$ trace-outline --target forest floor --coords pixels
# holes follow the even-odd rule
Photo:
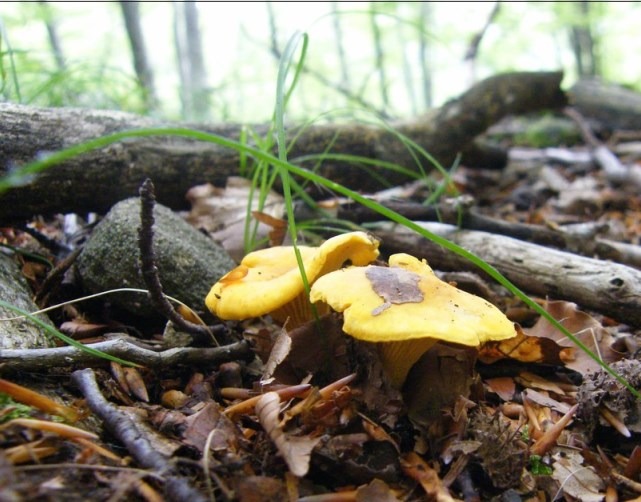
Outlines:
[[[202,348],[200,356],[184,353],[185,358],[128,368],[115,363],[56,364],[47,371],[15,368],[3,374],[2,392],[14,397],[4,400],[0,414],[0,500],[173,500],[308,501],[481,500],[514,501],[577,500],[586,501],[641,500],[641,403],[623,384],[578,350],[527,305],[487,277],[468,272],[444,274],[433,264],[444,280],[486,298],[520,326],[515,344],[498,342],[469,350],[453,344],[439,344],[413,369],[401,391],[391,386],[374,349],[342,334],[340,314],[321,318],[322,337],[315,336],[319,325],[313,322],[293,331],[294,346],[282,349],[283,327],[266,317],[216,325],[213,332],[234,349]],[[503,171],[458,167],[449,186],[449,193],[472,197],[474,214],[506,223],[505,236],[523,229],[519,224],[563,234],[568,260],[581,255],[608,263],[616,260],[636,271],[640,262],[636,253],[641,235],[641,191],[633,178],[613,180],[595,155],[595,148],[580,141],[572,146],[511,147],[509,166]],[[531,296],[604,359],[632,386],[641,392],[640,325],[621,317],[616,309],[585,307],[581,290],[572,294]],[[113,319],[100,301],[85,313],[81,305],[66,310],[66,319],[82,342],[109,342],[100,326],[128,326],[125,342],[154,351],[162,346],[163,325],[124,317]],[[607,143],[625,169],[640,168],[641,151],[637,142]],[[422,203],[427,193],[424,184],[397,190],[388,203]],[[25,255],[21,265],[35,292],[42,287],[47,270]],[[3,228],[3,242],[20,247],[31,238],[18,229]],[[393,231],[383,238],[380,259],[404,246],[393,243]],[[45,234],[60,235],[58,220],[34,223]],[[43,395],[35,397],[5,384],[9,381]],[[558,283],[573,281],[559,269]],[[63,422],[90,433],[59,427]]]

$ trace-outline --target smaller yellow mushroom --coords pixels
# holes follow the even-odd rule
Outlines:
[[[289,327],[293,328],[313,318],[310,303],[305,292],[300,269],[292,246],[279,246],[248,253],[238,266],[220,279],[212,288],[206,298],[205,303],[209,310],[221,319],[228,320],[241,320],[268,314],[282,324],[289,318]],[[377,259],[379,242],[365,232],[352,232],[330,238],[318,247],[298,246],[302,259],[307,279],[310,285],[318,278],[327,273],[338,269],[347,263],[359,266],[368,264]]]
[[[514,325],[498,308],[481,298],[458,289],[438,278],[426,262],[406,254],[394,254],[389,259],[389,267],[370,266],[364,267],[350,267],[330,273],[318,279],[311,288],[310,301],[327,303],[333,310],[344,313],[343,331],[357,339],[377,343],[383,366],[393,386],[401,389],[411,368],[426,351],[439,340],[470,346],[478,346],[486,341],[507,339],[516,335]]]

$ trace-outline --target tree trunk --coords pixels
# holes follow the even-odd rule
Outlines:
[[[432,108],[432,82],[430,70],[430,66],[429,42],[428,37],[425,32],[428,31],[432,20],[430,17],[432,11],[432,7],[429,2],[420,2],[420,25],[425,30],[420,32],[419,49],[419,67],[421,72],[422,80],[423,99],[426,109]]]
[[[369,11],[370,23],[375,51],[375,68],[377,69],[379,82],[381,99],[383,107],[386,111],[389,107],[389,98],[387,88],[388,84],[385,69],[384,52],[383,48],[382,35],[381,31],[378,25],[376,17],[375,4],[370,1]]]
[[[66,67],[64,55],[58,34],[57,27],[51,7],[48,1],[41,0],[39,2],[45,14],[45,21],[49,42],[58,71],[64,71]]]
[[[210,105],[209,92],[206,81],[206,74],[202,50],[202,44],[198,20],[198,15],[195,2],[180,2],[174,1],[174,31],[177,62],[181,83],[181,100],[183,117],[187,120],[203,121],[209,118]]]
[[[350,82],[347,59],[344,47],[344,39],[340,16],[340,12],[338,8],[339,3],[335,1],[331,1],[332,14],[332,18],[336,49],[337,56],[339,63],[341,79],[340,80],[340,86],[347,89],[351,87]]]
[[[570,28],[570,40],[576,63],[579,77],[593,77],[599,75],[599,63],[597,54],[596,45],[592,30],[590,19],[590,10],[592,7],[588,1],[583,0],[573,5],[576,15],[576,21]]]
[[[158,106],[152,70],[148,60],[144,40],[139,9],[139,2],[121,1],[120,4],[128,37],[131,47],[135,71],[141,86],[145,93],[145,101],[149,110],[155,110]]]
[[[175,209],[186,208],[185,192],[192,186],[205,182],[222,185],[228,176],[238,174],[239,156],[236,151],[213,144],[180,138],[160,137],[133,138],[70,159],[9,190],[0,196],[0,223],[25,219],[35,214],[105,212],[118,201],[137,194],[140,183],[148,176],[155,180],[158,202]],[[289,139],[297,138],[289,152],[289,159],[296,164],[299,156],[326,152],[358,155],[371,159],[394,163],[419,173],[416,156],[399,137],[400,133],[427,151],[447,167],[459,152],[467,148],[476,136],[505,116],[564,106],[567,100],[559,87],[561,73],[511,73],[496,76],[481,82],[458,98],[448,103],[431,116],[391,124],[396,131],[362,124],[332,124],[289,129]],[[8,173],[12,166],[24,164],[45,153],[60,150],[113,132],[168,125],[154,120],[124,113],[63,108],[50,109],[0,103],[0,120],[4,132],[0,143],[0,178]],[[356,190],[371,191],[403,183],[410,179],[406,174],[372,166],[368,174],[361,166],[341,160],[325,160],[318,167],[319,174]],[[192,128],[234,139],[239,137],[240,125],[205,126],[201,124]],[[419,154],[420,166],[429,171],[432,165]],[[255,126],[257,135],[267,134],[268,126]],[[316,167],[317,160],[297,163],[305,167]],[[499,161],[494,167],[503,167]]]

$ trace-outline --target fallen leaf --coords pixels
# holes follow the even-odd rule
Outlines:
[[[552,477],[561,485],[559,490],[575,499],[584,502],[600,502],[604,499],[605,495],[601,492],[604,488],[603,480],[593,471],[592,467],[582,466],[583,459],[581,455],[576,452],[567,451],[562,454],[558,453],[553,456],[555,460],[553,467],[553,472]]]
[[[127,367],[123,368],[125,379],[130,390],[133,395],[142,401],[149,402],[149,397],[147,389],[144,381],[139,371],[135,368]]]
[[[191,210],[185,218],[191,225],[205,230],[224,247],[235,260],[240,261],[245,252],[244,245],[244,232],[249,200],[251,200],[251,210],[259,210],[259,196],[258,191],[253,191],[253,200],[251,181],[244,178],[231,176],[227,178],[226,188],[216,187],[209,183],[193,187],[188,191],[186,196],[192,206]],[[271,190],[264,199],[264,204],[260,209],[262,213],[277,219],[281,218],[284,213],[284,203],[281,195]],[[259,223],[257,228],[256,241],[263,239],[273,231],[273,227],[263,223]]]
[[[268,380],[272,376],[278,365],[284,361],[290,352],[292,344],[292,340],[289,335],[285,327],[283,327],[277,336],[272,347],[268,360],[265,365],[263,371],[262,380]]]
[[[317,445],[321,438],[313,438],[306,436],[302,437],[287,435],[280,424],[279,416],[280,410],[280,396],[274,392],[269,392],[261,396],[255,406],[255,410],[261,424],[277,448],[280,454],[283,458],[292,474],[301,477],[306,475],[309,469],[310,458],[313,448]]]
[[[578,309],[575,303],[563,301],[547,301],[543,307],[568,330],[591,350],[598,355],[608,364],[621,360],[624,355],[612,349],[613,338],[608,330],[603,327],[600,323],[588,314]],[[522,330],[528,335],[552,340],[561,346],[571,348],[572,357],[565,357],[565,363],[567,367],[583,374],[596,371],[600,368],[597,362],[573,344],[563,333],[558,330],[544,317],[540,317],[536,324],[531,328]]]
[[[559,395],[565,395],[565,391],[555,383],[537,374],[525,371],[521,371],[517,377],[515,377],[516,381],[527,388],[533,388],[553,392]]]
[[[442,502],[454,501],[447,489],[443,484],[436,471],[419,456],[415,452],[410,452],[401,459],[401,466],[405,474],[409,476],[420,484],[430,500],[434,500]]]
[[[541,406],[545,406],[564,414],[570,410],[570,405],[556,400],[540,392],[538,392],[532,389],[527,389],[523,391],[523,396],[529,400]]]
[[[369,502],[373,501],[380,502],[399,502],[399,499],[385,482],[379,479],[375,479],[367,485],[359,487],[356,491],[355,498],[355,502]]]
[[[204,450],[206,442],[210,434],[215,431],[210,444],[210,449],[212,452],[223,451],[235,452],[238,448],[239,438],[239,432],[233,423],[220,409],[218,404],[214,402],[210,402],[201,410],[195,414],[190,416],[185,419],[186,428],[183,433],[184,442],[196,448],[202,453]]]
[[[418,285],[421,278],[418,274],[398,268],[372,267],[368,267],[364,273],[370,282],[374,291],[386,302],[372,310],[372,315],[378,315],[391,306],[391,304],[418,303],[423,302],[424,296]]]
[[[502,400],[507,402],[512,400],[514,396],[516,389],[516,385],[513,377],[497,377],[495,378],[490,378],[485,380],[486,385],[488,386],[489,390],[497,394]]]
[[[564,365],[564,360],[568,358],[568,349],[561,346],[554,340],[544,337],[527,334],[520,326],[515,325],[517,334],[515,337],[497,342],[489,342],[484,344],[479,350],[479,359],[482,363],[490,364],[502,359],[511,359],[527,363],[542,363],[556,365]]]

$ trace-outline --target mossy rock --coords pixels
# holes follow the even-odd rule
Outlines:
[[[28,312],[34,312],[40,309],[31,298],[32,293],[27,282],[16,260],[0,251],[0,298],[9,304]],[[21,318],[8,321],[0,322],[0,349],[22,349],[51,347],[55,345],[50,335],[42,328],[30,320]],[[0,318],[13,318],[20,315],[14,311],[0,306]],[[47,324],[53,327],[51,322],[44,314],[37,317]]]
[[[164,293],[180,300],[198,312],[204,311],[204,299],[213,284],[223,275],[235,267],[235,263],[225,250],[209,238],[187,223],[167,207],[156,204],[154,211],[154,250]],[[140,254],[138,240],[138,230],[140,226],[140,199],[132,198],[116,204],[93,231],[76,263],[76,270],[81,284],[88,293],[95,293],[123,287],[146,289],[140,270]],[[154,313],[145,294],[117,293],[109,296],[110,303],[135,315],[146,316]]]

